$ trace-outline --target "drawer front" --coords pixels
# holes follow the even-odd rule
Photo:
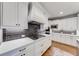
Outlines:
[[[25,46],[19,49],[19,53],[14,55],[16,55],[16,56],[20,55],[18,56],[33,56],[34,54],[34,45],[28,45],[30,46]]]
[[[8,52],[0,55],[1,56],[24,56],[28,54],[30,55],[33,55],[34,50],[33,49],[34,47],[29,45],[28,47],[26,46],[24,46],[14,50]],[[31,54],[29,54],[29,53],[30,53]]]
[[[30,44],[32,45],[30,45],[26,47],[26,51],[25,52],[26,56],[34,56],[35,52],[34,54],[35,48],[34,50],[34,45]]]
[[[19,56],[19,50],[17,49],[10,51],[6,53],[0,55],[1,56]]]

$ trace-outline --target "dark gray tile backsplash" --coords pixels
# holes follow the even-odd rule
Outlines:
[[[13,30],[15,29],[3,29],[3,41],[8,41],[18,39],[23,38],[25,38],[21,36],[24,35],[25,35],[26,38],[26,33],[27,31],[23,29]]]

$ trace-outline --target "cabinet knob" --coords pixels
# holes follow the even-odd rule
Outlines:
[[[24,56],[26,55],[24,54],[23,54]]]
[[[25,56],[27,54],[23,54],[20,56]]]
[[[21,52],[23,50],[18,50]]]
[[[22,48],[24,49],[19,50],[20,52],[25,50],[27,48]]]
[[[20,26],[20,24],[16,24],[16,26]]]
[[[21,56],[23,56],[22,54]]]

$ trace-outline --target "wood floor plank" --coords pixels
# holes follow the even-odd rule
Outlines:
[[[53,54],[54,50],[53,52],[54,47],[55,47],[61,50],[62,51],[64,51],[71,54],[75,56],[76,54],[77,56],[77,49],[78,48],[67,45],[57,42],[54,42],[53,40],[52,45],[43,55],[44,56],[53,56]]]

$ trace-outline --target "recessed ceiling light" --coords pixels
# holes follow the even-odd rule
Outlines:
[[[59,12],[59,14],[63,14],[63,12]]]

